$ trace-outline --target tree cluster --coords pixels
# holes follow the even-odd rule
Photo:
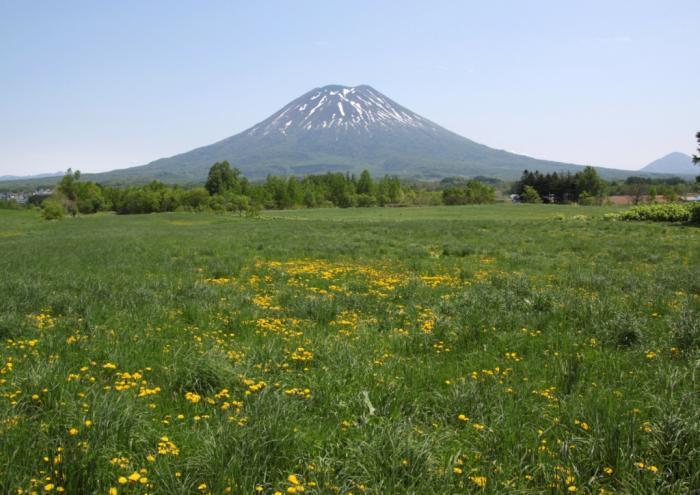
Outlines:
[[[601,179],[593,167],[588,167],[574,174],[568,173],[557,174],[558,172],[543,174],[538,171],[533,172],[525,170],[519,180],[514,184],[512,189],[513,193],[520,195],[522,200],[526,202],[545,202],[564,203],[575,202],[591,204],[601,202],[606,193],[607,183]]]
[[[494,188],[474,179],[456,183],[442,190],[442,200],[445,205],[454,205],[477,204],[491,203],[495,201],[495,192]]]

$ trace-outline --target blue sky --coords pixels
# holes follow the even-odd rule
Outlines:
[[[101,171],[143,164],[227,137],[250,127],[309,89],[327,84],[369,84],[405,106],[451,130],[492,147],[560,161],[635,169],[671,151],[694,152],[694,133],[700,129],[700,49],[697,22],[700,17],[698,1],[466,1],[355,1],[351,2],[289,1],[166,2],[150,1],[0,1],[0,173],[21,175],[77,168],[84,171]]]

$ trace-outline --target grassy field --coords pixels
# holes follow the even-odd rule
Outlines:
[[[523,205],[266,212],[259,218],[187,213],[134,216],[96,215],[55,222],[42,222],[36,212],[0,212],[0,493],[133,494],[266,494],[663,493],[684,494],[700,487],[700,229],[677,225],[603,221],[602,215],[613,209]]]

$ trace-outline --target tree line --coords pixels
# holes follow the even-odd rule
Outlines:
[[[366,169],[360,174],[329,173],[298,178],[294,176],[285,177],[269,175],[264,181],[255,183],[242,176],[239,170],[225,161],[215,163],[210,169],[204,186],[184,187],[154,181],[144,185],[121,188],[105,186],[89,181],[80,181],[80,171],[68,170],[56,187],[53,195],[42,201],[43,216],[50,219],[65,215],[89,214],[101,211],[113,211],[119,214],[129,214],[180,211],[227,211],[254,216],[262,209],[314,208],[323,207],[369,207],[373,206],[459,204],[489,203],[495,200],[495,188],[476,180],[452,179],[436,189],[415,183],[403,182],[395,177],[385,176],[375,180]]]
[[[586,167],[585,169],[574,174],[568,173],[551,173],[543,174],[538,171],[524,171],[520,179],[513,184],[512,192],[520,197],[523,202],[538,203],[544,202],[555,203],[563,203],[576,202],[586,204],[600,203],[606,193],[608,184],[601,178],[593,167]]]
[[[700,175],[696,180],[696,185],[679,177],[657,178],[630,176],[624,180],[607,182],[600,178],[595,169],[587,166],[583,171],[574,174],[568,173],[551,173],[543,174],[538,171],[533,172],[525,170],[519,180],[512,185],[511,192],[519,196],[521,202],[536,203],[559,203],[602,204],[606,196],[617,195],[632,196],[634,203],[639,203],[645,198],[652,198],[651,202],[659,195],[663,196],[666,201],[674,202],[684,195],[696,189],[700,181]]]

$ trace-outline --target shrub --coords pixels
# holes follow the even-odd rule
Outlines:
[[[542,199],[536,190],[532,186],[524,186],[522,194],[520,195],[522,203],[542,203]]]
[[[620,214],[619,219],[629,221],[655,221],[678,222],[686,222],[691,220],[691,210],[695,210],[693,206],[685,204],[652,204],[637,206]]]
[[[689,205],[690,211],[691,211],[690,216],[690,222],[697,224],[700,224],[700,203],[694,203],[696,204]]]
[[[64,209],[61,203],[55,199],[51,198],[44,201],[42,205],[42,217],[46,220],[52,220],[59,219],[63,218],[64,214]]]
[[[356,197],[356,205],[359,207],[370,207],[376,205],[376,200],[372,195],[368,194],[358,194]]]

